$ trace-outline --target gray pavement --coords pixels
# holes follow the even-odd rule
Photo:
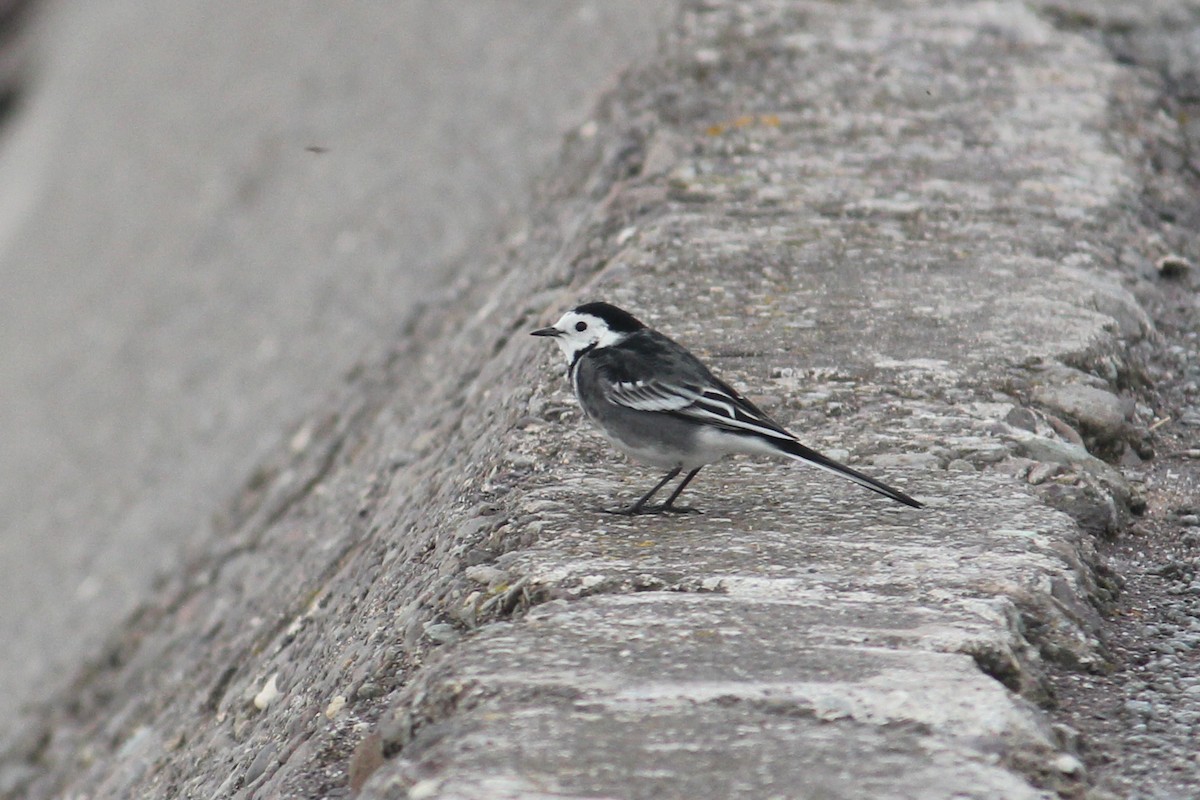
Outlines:
[[[1098,619],[1116,586],[1096,562],[1094,535],[1122,531],[1137,497],[1120,472],[1095,454],[1124,458],[1142,444],[1151,415],[1129,399],[1132,345],[1153,336],[1152,322],[1120,280],[1129,260],[1152,259],[1158,218],[1144,206],[1147,187],[1162,183],[1146,150],[1177,133],[1149,77],[1119,64],[1059,5],[1051,15],[1019,2],[883,4],[709,0],[689,4],[668,40],[574,131],[526,219],[498,248],[466,259],[458,280],[263,459],[222,517],[212,546],[166,577],[69,689],[25,720],[0,759],[0,790],[19,796],[479,798],[1101,798],[1080,750],[1090,733],[1052,722],[1049,671],[1108,669]],[[556,354],[525,335],[580,299],[604,298],[626,306],[692,348],[810,444],[890,481],[929,505],[904,509],[838,479],[790,464],[737,459],[704,471],[690,491],[703,516],[621,519],[591,509],[640,492],[652,475],[624,463],[580,419]]]
[[[44,696],[146,593],[154,576],[211,547],[211,518],[302,415],[321,405],[356,362],[389,347],[416,306],[446,285],[471,244],[492,241],[503,218],[526,204],[530,179],[549,166],[567,128],[578,123],[627,62],[649,54],[675,6],[668,2],[396,3],[182,2],[145,4],[112,0],[49,4],[39,30],[26,104],[0,135],[0,329],[0,516],[0,641],[0,731],[20,702]]]

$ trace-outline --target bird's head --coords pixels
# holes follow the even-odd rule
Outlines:
[[[624,310],[604,302],[593,302],[578,306],[567,312],[552,326],[532,331],[530,335],[552,337],[563,353],[569,363],[573,363],[583,352],[615,345],[631,334],[646,327],[643,323]]]

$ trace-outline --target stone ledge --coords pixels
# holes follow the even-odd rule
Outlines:
[[[836,797],[1084,797],[1088,778],[1069,750],[1073,732],[1051,729],[1035,704],[1047,701],[1038,668],[1047,657],[1099,670],[1105,657],[1088,621],[1097,587],[1087,533],[1032,494],[1012,431],[1034,368],[1055,362],[1090,373],[1116,392],[1127,339],[1147,334],[1136,303],[1112,290],[1117,251],[1141,241],[1139,166],[1109,110],[1145,106],[1153,94],[1091,43],[1014,2],[879,6],[756,1],[691,3],[659,60],[635,72],[568,144],[562,167],[507,253],[469,271],[454,292],[424,314],[387,364],[356,378],[325,424],[266,469],[228,532],[232,546],[178,578],[2,763],[10,771],[50,765],[19,784],[33,798],[82,789],[97,797],[361,793],[361,797],[786,796],[807,792]],[[819,449],[837,448],[928,502],[926,511],[901,510],[853,486],[782,464],[736,461],[704,471],[694,489],[701,518],[616,520],[587,510],[616,494],[633,495],[649,476],[622,463],[581,426],[556,361],[522,335],[578,299],[604,297],[629,307],[699,352],[736,384],[772,399],[770,411]],[[1084,481],[1069,462],[1054,482]]]

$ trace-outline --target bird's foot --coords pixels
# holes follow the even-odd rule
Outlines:
[[[609,508],[599,507],[595,509],[599,512],[613,515],[626,516],[635,516],[645,514],[657,513],[654,509],[655,507],[640,506],[634,504],[629,506],[617,508]]]
[[[690,507],[686,507],[663,504],[653,505],[640,505],[636,503],[630,506],[613,509],[603,508],[597,509],[602,512],[615,515],[628,516],[668,514],[702,514],[700,510]]]

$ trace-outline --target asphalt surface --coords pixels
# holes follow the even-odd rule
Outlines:
[[[548,166],[565,130],[579,122],[628,61],[653,51],[657,30],[673,16],[674,3],[638,0],[557,2],[433,2],[325,4],[239,1],[146,3],[117,1],[52,3],[37,29],[36,52],[21,101],[0,137],[0,381],[4,388],[0,411],[0,607],[0,731],[18,703],[44,696],[142,596],[157,576],[208,546],[212,516],[303,413],[319,405],[354,365],[395,338],[416,304],[443,288],[466,251],[479,241],[493,242],[501,220],[527,202],[529,180]]]
[[[1177,135],[1151,143],[1151,158],[1159,173],[1170,178],[1152,183],[1145,195],[1162,220],[1161,234],[1152,241],[1157,258],[1129,260],[1124,277],[1154,321],[1158,335],[1135,348],[1142,374],[1136,385],[1136,399],[1155,419],[1147,458],[1126,458],[1121,464],[1145,500],[1142,516],[1120,535],[1102,540],[1099,548],[1108,570],[1120,581],[1120,591],[1105,608],[1102,632],[1109,658],[1108,670],[1096,671],[1062,670],[1053,675],[1058,720],[1083,733],[1081,750],[1099,794],[1134,800],[1181,800],[1196,796],[1200,781],[1200,750],[1197,746],[1197,727],[1200,722],[1200,677],[1196,672],[1200,643],[1200,448],[1200,321],[1196,299],[1200,290],[1200,249],[1193,233],[1200,216],[1200,182],[1197,178],[1200,104],[1193,89],[1200,62],[1200,8],[1182,5],[1164,7],[1134,20],[1102,17],[1094,21],[1095,36],[1120,60],[1145,68],[1162,81],[1162,115],[1179,122]]]

